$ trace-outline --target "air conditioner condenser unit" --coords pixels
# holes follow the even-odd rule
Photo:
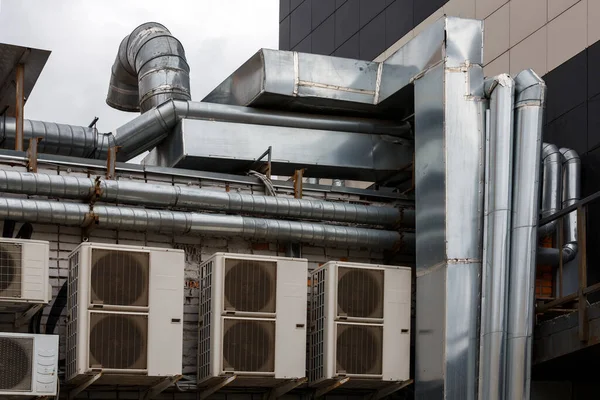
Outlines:
[[[309,342],[309,384],[315,386],[344,377],[350,377],[349,386],[364,387],[376,387],[395,382],[409,379],[410,352],[411,268],[341,262],[328,262],[311,273],[310,327]]]
[[[308,267],[307,260],[300,259],[240,254],[217,253],[201,265],[201,272],[199,324],[198,375],[199,386],[209,385],[211,380],[233,375],[237,376],[234,383],[246,386],[272,386],[283,380],[304,378],[306,369],[306,341],[307,285]]]
[[[1,238],[0,243],[0,309],[11,308],[33,304],[48,304],[51,297],[51,289],[49,281],[49,242],[45,241],[14,239]]]
[[[59,337],[55,335],[39,335],[15,333],[0,333],[0,398],[35,398],[49,396],[55,396],[57,392],[58,379]]]
[[[182,366],[184,282],[185,255],[183,250],[90,243],[82,243],[70,256],[68,287],[68,304],[66,380],[75,383],[94,371],[102,371],[103,375],[97,384],[151,384],[159,378],[181,374]]]

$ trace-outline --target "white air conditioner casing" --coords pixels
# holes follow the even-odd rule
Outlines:
[[[409,379],[410,352],[411,268],[341,262],[328,262],[311,273],[311,280],[309,366],[309,383],[314,386],[345,376],[351,377],[349,383],[375,386]]]
[[[66,380],[74,382],[93,371],[104,371],[98,383],[133,384],[150,384],[158,378],[181,374],[182,366],[184,284],[185,253],[181,250],[92,243],[83,243],[71,253],[68,283],[68,304]]]
[[[57,395],[57,384],[59,349],[59,337],[55,335],[39,335],[15,333],[0,333],[0,398],[31,398]]]
[[[51,297],[51,289],[49,279],[49,242],[45,241],[0,238],[0,308],[31,304],[48,304]]]
[[[235,384],[243,383],[250,386],[255,383],[264,386],[275,385],[279,380],[302,378],[306,373],[307,284],[308,268],[307,260],[300,259],[242,254],[217,253],[201,265],[199,325],[198,378],[199,385],[206,385],[211,379],[231,375],[238,375]]]

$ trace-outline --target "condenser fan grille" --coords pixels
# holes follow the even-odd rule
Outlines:
[[[224,306],[226,310],[249,312],[274,313],[276,309],[276,278],[277,262],[236,259],[225,259],[225,275],[224,284],[225,302]]]
[[[31,371],[33,356],[33,338],[14,338],[0,337],[0,390],[21,391],[31,391],[32,387]]]
[[[148,306],[149,264],[149,253],[98,249],[92,249],[91,287],[91,300],[93,304],[124,306],[135,306],[144,307]]]
[[[380,270],[338,267],[338,315],[342,316],[358,318],[383,318],[384,271]]]
[[[374,375],[380,375],[382,372],[382,347],[383,327],[375,325],[363,325],[337,324],[337,331],[336,357],[337,365],[337,372],[341,374]]]
[[[21,297],[21,273],[22,269],[21,264],[21,258],[22,250],[21,245],[9,243],[0,243],[0,297]]]
[[[232,319],[224,319],[224,325],[223,348],[223,363],[224,371],[229,372],[274,372],[275,340],[275,321]]]
[[[147,368],[147,353],[148,321],[146,315],[98,313],[90,313],[89,368],[116,369],[128,369],[143,370]]]

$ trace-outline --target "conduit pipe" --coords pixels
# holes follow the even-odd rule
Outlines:
[[[336,247],[361,247],[412,251],[414,247],[414,234],[389,231],[306,222],[256,218],[233,215],[211,214],[156,210],[128,207],[95,205],[92,213],[97,219],[98,228],[185,235],[208,235],[228,237],[242,237],[252,239],[280,241],[290,241]],[[35,200],[8,198],[0,198],[0,218],[23,222],[49,224],[65,226],[84,226],[90,215],[90,208],[88,204],[42,200]]]
[[[510,253],[513,162],[513,137],[514,125],[513,121],[515,88],[513,79],[505,73],[485,82],[486,95],[490,98],[490,120],[487,141],[484,224],[481,321],[480,342],[479,400],[502,400],[505,380],[507,321],[507,290]]]
[[[534,322],[534,300],[537,233],[540,169],[543,117],[546,99],[546,84],[533,70],[525,70],[515,77],[515,142],[511,242],[508,302],[507,368],[505,398],[516,400],[526,400],[530,399],[532,353],[532,337]]]
[[[250,124],[348,132],[387,135],[412,139],[411,125],[407,122],[382,121],[348,117],[332,117],[286,112],[279,112],[256,109],[247,107],[188,101],[168,101],[130,121],[116,130],[115,135],[111,133],[99,133],[93,128],[25,120],[25,138],[41,137],[39,151],[45,153],[93,158],[105,158],[108,148],[115,145],[122,146],[118,154],[119,160],[128,160],[145,151],[150,149],[166,137],[182,118],[200,119]],[[16,129],[14,118],[0,118],[0,138],[3,148],[14,148],[14,140]]]
[[[563,167],[563,157],[561,153],[555,145],[547,143],[543,143],[542,150],[542,163],[543,167],[542,178],[542,195],[541,218],[547,217],[559,211],[561,207],[561,202]],[[556,220],[538,228],[538,237],[546,237],[554,233],[556,229],[557,222]]]
[[[0,170],[0,192],[66,199],[89,200],[93,193],[97,196],[97,200],[112,203],[118,203],[190,210],[205,210],[288,218],[388,226],[414,227],[414,210],[402,210],[386,206],[373,206],[316,200],[300,199],[217,191],[183,186],[171,186],[132,181],[116,180],[97,180],[93,178]]]

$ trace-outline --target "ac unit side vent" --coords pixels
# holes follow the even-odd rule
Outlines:
[[[211,352],[211,342],[210,338],[211,326],[212,294],[212,285],[213,261],[210,261],[203,265],[201,272],[200,289],[200,315],[199,338],[198,363],[199,367],[199,378],[203,378],[210,375]]]
[[[132,306],[147,307],[149,303],[149,252],[137,252],[106,249],[92,249],[91,288],[91,304],[122,306]]]
[[[32,389],[32,372],[34,338],[18,338],[0,337],[0,390],[30,392]]]
[[[336,357],[336,372],[340,374],[375,375],[379,375],[382,373],[383,327],[378,325],[367,325],[337,324]]]
[[[100,313],[90,312],[89,364],[90,368],[116,369],[125,370],[143,370],[147,369],[148,320],[146,315],[106,313]]]
[[[372,318],[383,319],[384,274],[384,270],[351,268],[345,267],[338,267],[338,316],[342,316],[350,318]]]
[[[224,292],[225,296],[225,311],[231,310],[234,311],[264,313],[275,313],[276,309],[276,285],[277,261],[264,261],[226,258],[225,263]]]
[[[274,372],[275,365],[275,321],[256,320],[248,319],[224,319],[223,347],[223,368],[226,371],[245,372]]]
[[[66,376],[70,377],[76,374],[77,354],[77,335],[78,313],[79,304],[78,303],[78,282],[80,263],[80,257],[79,252],[74,252],[69,259],[69,269],[67,291],[67,304],[68,316],[69,316],[66,328],[67,335],[66,340],[67,349],[66,354]]]
[[[16,298],[20,298],[22,294],[22,261],[22,245],[15,243],[0,243],[0,297]]]
[[[309,359],[311,364],[309,370],[311,374],[310,379],[315,381],[321,378],[324,374],[324,349],[325,305],[326,269],[321,269],[313,273],[311,281],[312,283],[312,293],[310,305],[311,320],[312,322],[310,337],[310,346]]]

